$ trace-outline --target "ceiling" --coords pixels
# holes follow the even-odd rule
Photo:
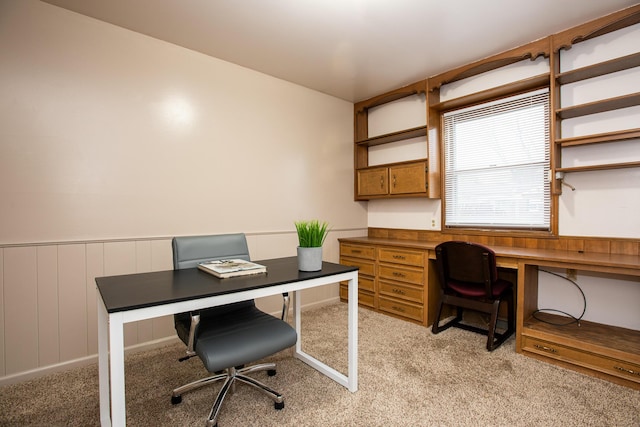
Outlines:
[[[52,4],[276,77],[353,102],[359,101],[546,36],[635,4],[634,0],[319,0],[42,0]]]

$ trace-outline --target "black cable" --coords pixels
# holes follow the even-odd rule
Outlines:
[[[571,324],[575,322],[580,327],[580,321],[583,317],[586,311],[587,304],[586,297],[583,291],[578,284],[574,281],[565,276],[543,269],[538,270],[558,277],[559,277],[572,283],[580,292],[582,296],[583,300],[583,308],[582,312],[578,318],[570,314],[560,310],[554,309],[538,309],[534,311],[532,315],[536,320],[549,324],[556,326],[566,326]],[[574,320],[564,323],[556,323],[548,321],[536,316],[537,313],[541,313],[543,312],[551,312],[560,313],[566,315]]]

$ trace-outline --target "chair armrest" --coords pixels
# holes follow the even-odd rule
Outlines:
[[[290,300],[288,292],[282,293],[283,297],[283,303],[282,314],[281,319],[286,322],[288,318]]]
[[[200,320],[200,312],[191,312],[191,321],[188,341],[187,346],[187,356],[190,357],[196,355],[194,347],[195,345],[195,336]]]

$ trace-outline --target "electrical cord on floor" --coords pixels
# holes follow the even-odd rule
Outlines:
[[[533,312],[533,317],[539,321],[550,324],[556,326],[566,326],[571,324],[575,322],[580,327],[580,322],[586,311],[587,302],[586,297],[583,291],[578,284],[574,281],[565,276],[543,269],[538,270],[558,277],[559,277],[572,283],[580,292],[582,296],[583,300],[583,308],[582,312],[578,318],[570,314],[560,310],[554,309],[538,309]],[[543,313],[546,312],[553,312],[562,314],[569,317],[574,320],[564,323],[557,323],[542,319],[536,315],[539,313]]]

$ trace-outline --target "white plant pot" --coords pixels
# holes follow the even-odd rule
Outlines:
[[[322,247],[297,247],[298,266],[300,271],[305,271],[309,272],[314,271],[318,271],[322,269]]]

